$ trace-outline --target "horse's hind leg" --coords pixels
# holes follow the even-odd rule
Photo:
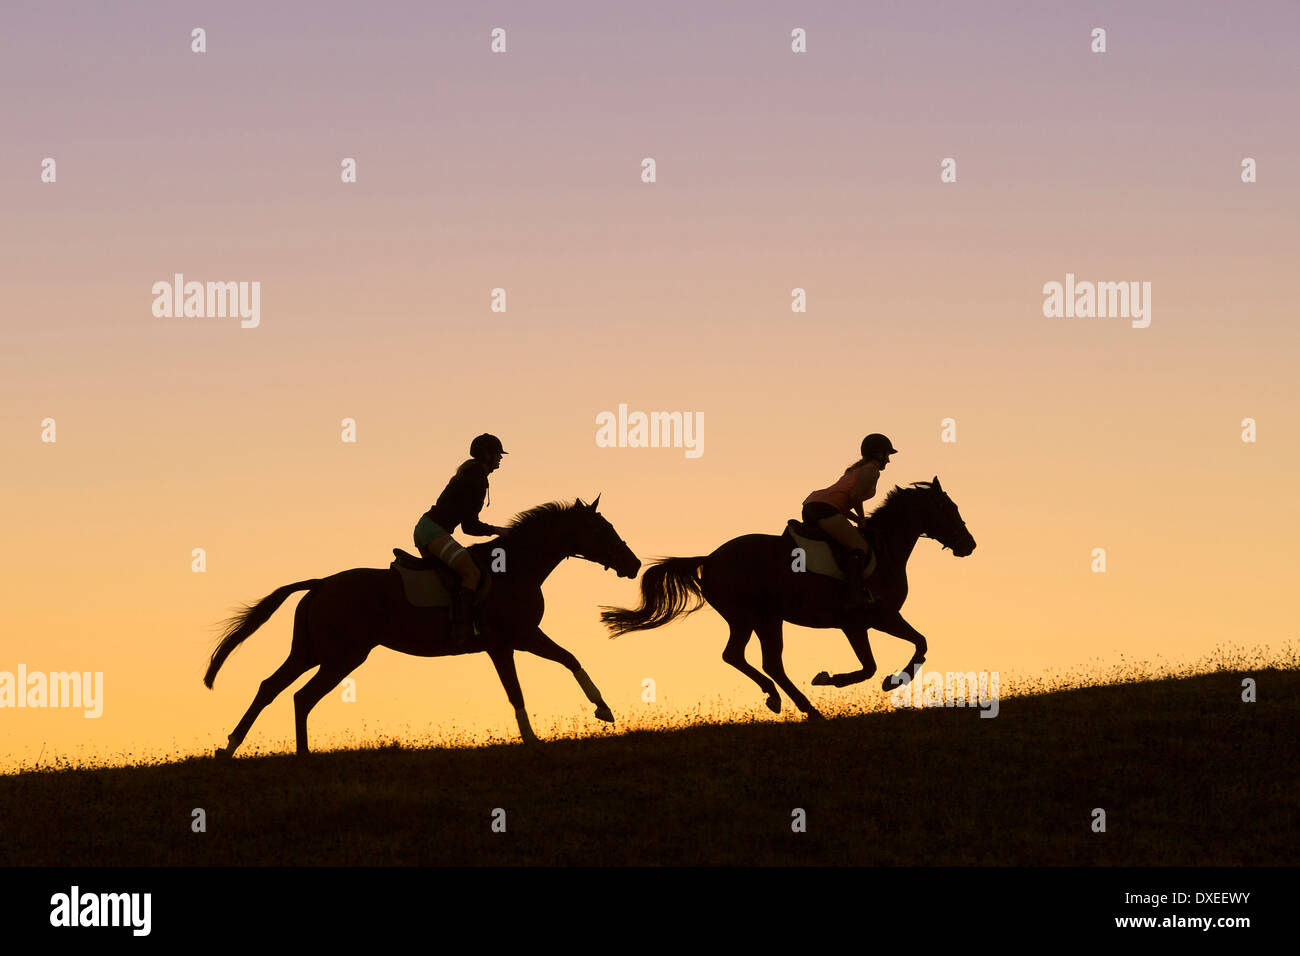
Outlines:
[[[762,651],[763,669],[787,694],[799,709],[805,713],[810,720],[823,719],[821,715],[787,675],[784,668],[782,658],[783,644],[782,621],[779,619],[762,621],[757,628],[758,635]]]
[[[220,757],[231,757],[244,740],[252,725],[263,709],[267,706],[284,690],[314,665],[303,661],[296,656],[297,650],[291,650],[289,657],[273,674],[263,681],[252,703],[234,730],[230,733],[227,746],[218,750],[215,754]]]
[[[489,650],[489,655],[497,671],[510,702],[515,709],[516,716],[522,741],[526,744],[537,744],[539,740],[531,727],[524,705],[523,697],[514,660],[514,648],[506,647]]]
[[[308,715],[317,703],[365,660],[364,654],[360,659],[354,658],[324,662],[313,677],[294,694],[297,754],[306,756],[309,752],[306,725]]]
[[[766,705],[775,713],[780,713],[781,701],[776,686],[770,679],[745,660],[745,649],[753,632],[752,625],[742,624],[738,621],[728,621],[730,628],[730,635],[722,655],[724,662],[736,668],[756,682],[763,693],[767,695]]]

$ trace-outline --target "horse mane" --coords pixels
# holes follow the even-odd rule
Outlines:
[[[908,487],[896,486],[888,492],[882,503],[867,516],[866,520],[871,521],[881,516],[890,516],[895,511],[902,507],[907,497],[916,492],[930,490],[933,486],[933,482],[925,481],[914,482]]]
[[[505,533],[503,537],[524,526],[537,522],[543,522],[556,521],[572,513],[578,505],[577,501],[571,502],[554,501],[541,504],[517,514],[508,526],[505,526]]]

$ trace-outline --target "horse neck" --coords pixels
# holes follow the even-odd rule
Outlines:
[[[524,579],[533,579],[540,584],[553,572],[560,562],[573,555],[570,546],[556,540],[556,526],[544,527],[531,524],[516,528],[510,534],[506,548],[506,561],[512,577],[517,574]]]
[[[878,531],[891,558],[901,564],[906,564],[921,534],[919,523],[913,514],[901,508],[895,508],[879,516]]]

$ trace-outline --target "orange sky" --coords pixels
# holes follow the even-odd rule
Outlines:
[[[0,671],[103,671],[104,713],[1,709],[7,767],[58,756],[197,750],[220,744],[289,645],[292,602],[228,661],[211,693],[200,685],[214,622],[286,582],[388,561],[482,430],[500,435],[508,452],[483,519],[499,524],[538,502],[602,494],[602,509],[640,558],[705,553],[741,532],[778,531],[806,494],[835,480],[867,431],[885,431],[899,449],[880,486],[941,477],[980,545],[966,560],[920,542],[905,616],[930,639],[929,668],[1030,673],[1136,658],[1198,659],[1226,640],[1277,648],[1296,635],[1287,595],[1297,576],[1295,317],[1296,128],[1295,69],[1271,34],[1223,38],[1208,94],[1192,80],[1213,19],[1172,26],[1112,13],[1112,53],[1088,54],[1083,21],[1039,13],[1019,24],[965,23],[996,50],[1009,29],[1072,66],[1067,76],[898,21],[883,25],[823,11],[822,46],[800,61],[783,48],[786,17],[763,12],[717,57],[700,29],[682,36],[611,18],[587,26],[621,41],[592,49],[605,83],[585,84],[575,34],[520,13],[516,50],[498,63],[479,51],[479,24],[459,23],[450,63],[418,65],[371,37],[335,68],[319,44],[301,44],[293,72],[247,12],[232,16],[206,59],[170,49],[164,23],[131,38],[120,63],[59,21],[35,19],[19,71],[54,48],[104,69],[58,77],[16,107],[3,159],[5,347],[0,354],[0,445],[4,450]],[[760,708],[758,689],[720,659],[727,627],[711,610],[659,631],[607,641],[597,606],[634,602],[636,584],[573,560],[550,579],[544,630],[579,656],[619,717],[647,717],[641,680],[655,678],[662,714],[683,714],[711,701]],[[357,673],[357,703],[329,696],[311,716],[313,742],[446,732],[514,734],[512,713],[487,657],[418,661],[378,649]],[[198,281],[259,280],[262,323],[153,317],[151,285],[178,272]],[[1041,287],[1066,276],[1152,283],[1152,321],[1043,318]],[[595,417],[619,407],[704,414],[704,450],[597,448]],[[538,730],[571,719],[598,730],[580,690],[560,666],[521,657],[523,692]],[[855,666],[842,635],[789,628],[786,667],[804,689],[813,672]],[[293,724],[287,692],[257,722],[246,747],[289,746]],[[882,697],[875,682],[811,695],[817,703]],[[882,672],[906,661],[909,645],[875,636]],[[864,61],[841,37],[852,25],[881,59]],[[339,183],[341,157],[358,157],[359,182]],[[958,158],[958,183],[938,183],[942,157]],[[1241,157],[1259,160],[1260,182],[1240,183]],[[58,159],[58,183],[38,181],[43,156]],[[642,157],[658,159],[659,182],[639,182]],[[348,33],[332,7],[314,29]],[[1092,548],[1107,548],[1108,573],[1090,572]],[[358,443],[339,441],[342,418],[357,419]],[[792,288],[807,289],[808,313],[790,312]],[[493,288],[507,289],[508,312],[488,310]],[[194,547],[207,549],[207,573],[190,572]],[[958,442],[940,442],[942,419],[956,419]],[[40,441],[44,418],[57,420],[57,443]],[[404,30],[376,24],[400,53]],[[1240,440],[1245,417],[1257,420],[1258,441]],[[268,34],[287,41],[292,25],[271,21]]]

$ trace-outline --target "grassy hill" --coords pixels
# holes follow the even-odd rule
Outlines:
[[[996,719],[980,719],[978,709],[914,710],[841,718],[821,724],[757,722],[549,742],[534,750],[514,745],[455,750],[383,749],[217,761],[203,758],[161,766],[30,772],[0,778],[0,865],[423,864],[1292,865],[1300,850],[1295,817],[1300,770],[1295,751],[1300,721],[1300,671],[1264,670],[1101,686],[1003,700]],[[1241,677],[1258,680],[1258,703],[1241,702]],[[1106,833],[1090,829],[1095,807],[1106,810]],[[793,809],[806,811],[806,833],[792,832]],[[192,832],[192,810],[206,811],[206,832]],[[505,810],[506,833],[492,832],[495,808]]]

